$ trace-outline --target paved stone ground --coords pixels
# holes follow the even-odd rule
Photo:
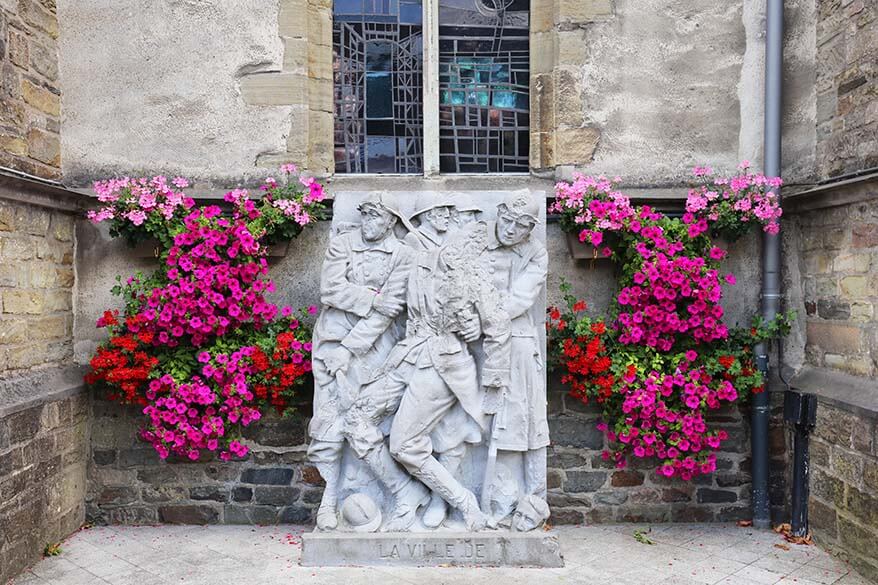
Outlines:
[[[68,585],[169,585],[174,584],[235,585],[366,584],[375,585],[484,584],[499,585],[550,584],[653,585],[753,584],[842,585],[869,585],[846,564],[815,546],[787,545],[777,534],[729,525],[653,525],[647,536],[654,544],[639,543],[633,536],[635,529],[648,530],[646,526],[624,525],[558,528],[566,564],[563,569],[465,568],[311,568],[298,566],[302,531],[311,529],[298,526],[251,527],[247,526],[210,526],[102,527],[79,531],[63,543],[61,556],[47,558],[14,581],[15,585],[63,584]]]

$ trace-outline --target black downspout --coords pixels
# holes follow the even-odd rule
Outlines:
[[[764,150],[764,174],[770,177],[781,175],[781,109],[783,29],[784,0],[767,0],[766,11]],[[757,364],[765,378],[766,390],[753,396],[751,425],[753,526],[757,528],[769,528],[771,524],[769,490],[768,430],[769,426],[770,402],[768,382],[769,372],[768,343],[759,343],[755,349]],[[773,319],[778,312],[780,301],[780,234],[763,233],[762,284],[762,315],[765,320]]]
[[[784,403],[784,420],[793,427],[793,440],[792,511],[791,528],[792,536],[805,538],[809,533],[808,522],[809,468],[809,436],[816,424],[817,396],[789,389],[785,392]]]

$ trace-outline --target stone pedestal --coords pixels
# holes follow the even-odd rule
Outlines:
[[[524,533],[506,532],[444,532],[440,531],[425,533],[310,533],[303,535],[302,566],[397,566],[414,567],[425,566],[544,567],[562,567],[564,563],[557,535],[549,531],[538,530]]]

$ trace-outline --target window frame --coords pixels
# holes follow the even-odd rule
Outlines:
[[[440,109],[439,56],[439,10],[440,0],[422,0],[423,71],[422,76],[423,87],[422,92],[423,130],[422,138],[423,168],[421,173],[341,173],[333,171],[333,177],[421,177],[425,178],[483,176],[513,177],[530,175],[533,170],[532,163],[528,163],[529,171],[462,173],[441,173],[440,168],[440,126],[439,117]],[[533,2],[531,2],[529,19],[530,27],[529,34],[531,45],[529,52],[531,83],[529,89],[529,108],[532,114],[534,110],[533,75]],[[528,133],[531,138],[535,130],[532,115]],[[333,124],[336,115],[333,104]]]

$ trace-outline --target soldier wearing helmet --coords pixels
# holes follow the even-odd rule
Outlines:
[[[453,194],[454,209],[453,218],[460,228],[479,221],[484,211],[482,207],[474,202],[472,197],[469,193],[460,192]]]
[[[337,502],[342,452],[344,416],[359,388],[386,359],[390,351],[403,336],[403,328],[397,319],[404,306],[406,284],[414,253],[393,234],[393,229],[400,216],[392,196],[385,192],[372,192],[358,207],[361,222],[358,229],[333,236],[323,264],[320,286],[322,309],[314,330],[313,369],[315,383],[313,416],[309,428],[310,443],[308,453],[327,483],[317,515],[317,529],[330,530],[338,527]],[[426,489],[408,476],[387,454],[383,461],[377,462],[384,471],[385,484],[395,500],[392,517],[413,518],[418,504],[427,496]]]
[[[497,220],[488,225],[489,240],[484,255],[488,273],[501,297],[499,303],[511,320],[511,383],[502,397],[492,402],[496,407],[491,431],[490,446],[493,450],[522,452],[524,457],[525,483],[522,498],[530,496],[544,500],[546,495],[545,459],[549,436],[546,409],[545,373],[537,324],[538,316],[533,315],[533,307],[542,292],[548,268],[548,254],[542,243],[531,237],[532,230],[540,222],[538,199],[527,190],[510,193],[497,207]]]
[[[416,201],[416,211],[412,215],[410,219],[415,226],[415,230],[407,234],[404,241],[415,250],[430,250],[438,248],[447,240],[451,226],[453,203],[449,200],[438,197],[436,193],[430,192],[420,192]]]

